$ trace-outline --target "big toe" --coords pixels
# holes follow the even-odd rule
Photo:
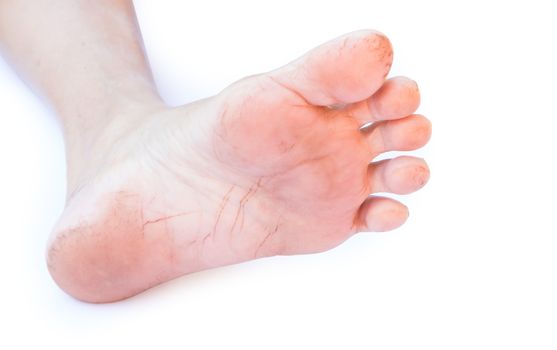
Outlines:
[[[314,105],[325,106],[354,103],[366,99],[379,89],[385,80],[391,66],[393,53],[391,44],[385,35],[376,31],[362,30],[341,36],[314,49],[292,63],[275,71],[270,74],[274,79],[303,96],[307,102]]]

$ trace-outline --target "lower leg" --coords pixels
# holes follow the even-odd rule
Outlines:
[[[155,88],[150,70],[144,54],[139,30],[131,1],[95,1],[73,0],[49,1],[10,0],[0,2],[0,47],[4,55],[39,94],[43,95],[58,114],[64,131],[68,163],[68,194],[73,192],[86,175],[82,173],[85,167],[83,163],[100,162],[99,155],[91,153],[96,144],[109,143],[125,130],[128,120],[120,121],[125,118],[140,118],[144,113],[163,106]]]

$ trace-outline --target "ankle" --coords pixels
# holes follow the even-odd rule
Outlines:
[[[168,108],[160,101],[150,101],[146,102],[126,98],[120,99],[117,103],[109,104],[103,107],[98,106],[83,118],[89,122],[85,124],[81,123],[64,124],[64,135],[66,150],[68,197],[77,189],[91,180],[91,176],[96,173],[116,157],[117,149],[125,148],[125,141],[143,124],[148,121],[153,113]]]

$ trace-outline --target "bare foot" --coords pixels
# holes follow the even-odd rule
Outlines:
[[[320,252],[336,246],[358,231],[382,231],[397,228],[408,216],[406,207],[391,199],[369,196],[376,192],[409,193],[423,186],[428,178],[428,168],[422,159],[405,157],[370,163],[380,153],[392,150],[412,150],[423,146],[430,137],[430,124],[423,116],[411,115],[419,105],[419,91],[413,81],[401,77],[385,80],[392,61],[391,45],[383,35],[369,31],[358,31],[326,43],[294,62],[273,72],[249,77],[235,83],[216,96],[177,108],[136,111],[133,115],[119,115],[103,132],[91,153],[97,155],[85,164],[69,164],[70,190],[67,206],[54,231],[48,250],[48,265],[53,278],[66,292],[79,299],[90,302],[109,302],[129,297],[155,285],[187,273],[266,256]],[[371,126],[360,128],[371,121]]]

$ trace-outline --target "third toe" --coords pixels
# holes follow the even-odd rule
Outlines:
[[[373,158],[384,152],[393,151],[408,151],[415,150],[423,146],[428,142],[431,135],[431,124],[428,119],[420,115],[412,115],[405,118],[375,123],[369,127],[361,129],[362,133],[365,138],[372,157]]]
[[[424,160],[419,158],[408,156],[402,156],[392,159],[371,163],[369,167],[369,177],[371,193],[384,192],[388,192],[398,194],[406,194],[411,193],[419,189],[425,185],[429,179],[429,168]]]

